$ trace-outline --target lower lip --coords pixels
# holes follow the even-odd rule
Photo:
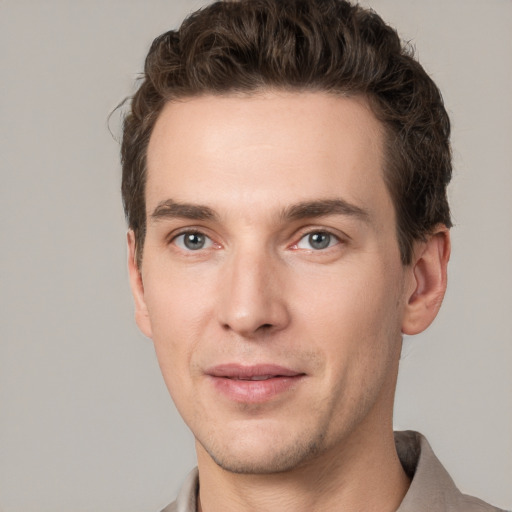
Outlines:
[[[210,377],[217,391],[228,397],[231,400],[242,403],[262,403],[268,401],[277,396],[291,390],[303,379],[304,375],[277,377],[259,381],[255,380],[241,380],[222,377]]]

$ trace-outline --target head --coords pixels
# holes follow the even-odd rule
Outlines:
[[[146,58],[143,81],[133,98],[130,113],[125,117],[122,147],[123,182],[122,193],[126,216],[136,238],[138,263],[142,261],[146,226],[145,190],[147,148],[155,123],[167,102],[208,94],[251,93],[271,89],[294,91],[320,91],[349,97],[362,96],[367,100],[373,112],[385,128],[385,152],[384,177],[397,214],[396,230],[403,264],[410,264],[414,240],[423,240],[438,223],[451,227],[446,188],[451,178],[450,123],[438,88],[413,56],[410,48],[402,44],[395,30],[390,27],[374,12],[342,0],[313,1],[305,0],[252,0],[216,2],[188,17],[178,30],[171,30],[155,39]]]
[[[449,124],[438,90],[423,70],[401,46],[397,35],[375,14],[338,0],[304,1],[253,0],[215,3],[188,18],[179,29],[156,38],[147,57],[144,77],[125,122],[122,150],[124,202],[129,223],[130,275],[139,327],[154,343],[164,378],[178,408],[197,438],[199,457],[236,472],[262,473],[287,471],[337,449],[362,446],[390,427],[402,332],[414,334],[426,328],[436,315],[446,284],[446,267],[449,251],[446,188],[450,173]]]

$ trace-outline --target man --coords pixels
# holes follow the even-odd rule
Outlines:
[[[320,511],[351,510],[377,511],[498,510],[459,492],[420,433],[392,433],[392,408],[403,334],[417,334],[427,328],[437,314],[445,292],[451,221],[445,190],[451,178],[450,125],[438,88],[401,44],[396,33],[374,13],[340,0],[252,0],[217,2],[189,17],[179,29],[156,38],[146,60],[145,75],[125,120],[122,150],[124,203],[129,225],[129,268],[138,326],[152,340],[168,390],[195,437],[199,469],[190,476],[177,499],[165,511]]]

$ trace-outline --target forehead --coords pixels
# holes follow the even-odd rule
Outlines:
[[[149,143],[147,159],[148,173],[146,188],[147,211],[151,211],[161,200],[169,199],[210,205],[217,209],[237,201],[258,208],[282,207],[289,203],[340,196],[349,201],[366,205],[388,199],[382,175],[383,157],[383,128],[364,99],[317,92],[267,92],[245,96],[225,95],[196,97],[168,103],[157,120]]]

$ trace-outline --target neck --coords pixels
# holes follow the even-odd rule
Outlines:
[[[197,446],[200,481],[199,512],[232,512],[242,510],[250,512],[293,510],[297,512],[324,512],[346,510],[373,512],[395,512],[408,489],[409,481],[402,468],[396,452],[391,425],[385,433],[365,432],[364,425],[342,442],[344,446],[335,446],[308,463],[289,472],[263,475],[230,473],[217,466],[201,446]]]

